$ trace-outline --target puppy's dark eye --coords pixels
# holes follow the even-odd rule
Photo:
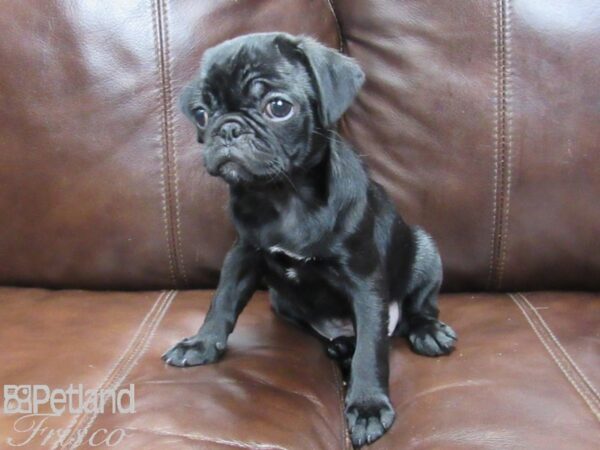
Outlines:
[[[287,119],[292,116],[293,112],[293,105],[289,102],[283,99],[278,97],[271,100],[266,106],[265,112],[268,117],[274,120],[283,120]]]
[[[193,115],[197,125],[201,128],[203,128],[206,126],[208,119],[208,115],[207,111],[203,108],[198,108],[193,111]]]

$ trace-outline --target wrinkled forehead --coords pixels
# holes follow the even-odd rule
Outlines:
[[[234,91],[238,94],[244,94],[244,89],[249,86],[251,82],[256,80],[267,81],[272,88],[286,89],[295,88],[304,92],[311,91],[309,76],[300,61],[299,57],[293,55],[289,48],[283,47],[272,37],[268,35],[249,38],[244,37],[231,40],[210,49],[205,53],[201,67],[201,79],[205,88],[214,93],[226,90],[230,92]]]

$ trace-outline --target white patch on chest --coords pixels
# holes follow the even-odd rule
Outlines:
[[[299,281],[299,279],[298,274],[296,270],[292,268],[287,268],[286,271],[286,277],[291,280],[294,281]]]
[[[283,254],[292,259],[302,262],[307,262],[312,261],[316,259],[315,257],[309,257],[303,256],[288,250],[282,248],[278,246],[272,246],[267,250],[271,253],[278,253]]]

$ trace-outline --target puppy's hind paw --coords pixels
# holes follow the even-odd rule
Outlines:
[[[444,323],[435,319],[431,319],[410,328],[408,337],[411,347],[414,352],[422,355],[435,357],[451,353],[457,340],[457,335],[451,327]]]
[[[339,361],[343,361],[352,358],[353,354],[355,350],[356,338],[353,336],[339,336],[326,344],[326,348],[327,354],[330,358]]]

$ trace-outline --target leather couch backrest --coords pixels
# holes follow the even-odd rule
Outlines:
[[[345,2],[341,0],[335,3],[349,53],[361,61],[367,72],[367,87],[345,122],[346,133],[366,157],[378,180],[385,186],[409,220],[423,224],[438,239],[446,269],[446,289],[600,289],[600,9],[596,0],[502,0],[470,1],[374,0]]]
[[[99,2],[28,0],[0,4],[0,223],[0,283],[63,287],[151,289],[167,286],[214,286],[223,257],[234,236],[226,213],[226,188],[204,172],[193,129],[177,108],[178,93],[196,71],[204,49],[237,34],[279,28],[290,32],[312,34],[332,46],[338,44],[334,17],[327,2],[302,0],[252,1],[149,0],[125,2],[113,0]]]
[[[367,72],[367,85],[342,123],[342,131],[355,145],[408,220],[423,225],[438,241],[445,264],[447,290],[567,288],[600,288],[600,150],[600,13],[593,0],[560,1],[390,0],[257,0],[96,2],[25,0],[0,4],[0,284],[64,287],[145,289],[165,287],[214,286],[223,256],[235,236],[227,219],[225,186],[205,174],[193,129],[178,111],[177,95],[196,70],[203,50],[224,39],[248,32],[277,30],[309,34],[357,58]]]

